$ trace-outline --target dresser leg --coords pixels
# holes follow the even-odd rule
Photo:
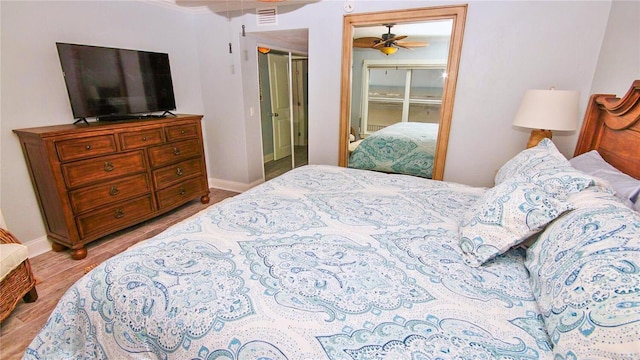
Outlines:
[[[208,204],[210,201],[210,197],[207,195],[203,195],[200,200],[202,204]]]
[[[86,247],[84,247],[77,249],[73,249],[71,253],[71,257],[75,260],[80,260],[84,259],[87,255],[87,251]]]
[[[51,245],[52,250],[55,252],[60,252],[66,250],[67,248],[66,246],[53,242]]]

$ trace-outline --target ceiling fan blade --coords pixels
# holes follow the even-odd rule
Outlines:
[[[395,45],[407,48],[414,47],[424,47],[429,46],[429,44],[425,42],[415,41],[399,41],[395,43],[397,44]]]
[[[374,37],[364,37],[362,38],[358,38],[353,40],[353,46],[357,48],[371,48],[382,41],[380,38]]]
[[[397,47],[406,49],[413,50],[413,48],[405,46],[401,43],[395,43],[394,45]]]

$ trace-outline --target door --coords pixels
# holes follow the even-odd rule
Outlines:
[[[270,85],[273,130],[274,148],[274,161],[291,155],[292,145],[291,121],[290,114],[291,110],[290,105],[291,101],[290,97],[289,74],[289,57],[285,55],[272,54],[268,54],[268,62]]]

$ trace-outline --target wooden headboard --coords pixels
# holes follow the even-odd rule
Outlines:
[[[615,95],[595,94],[590,97],[580,135],[575,150],[574,156],[596,149],[606,161],[622,171],[640,180],[640,80],[636,80],[624,97],[618,99]]]

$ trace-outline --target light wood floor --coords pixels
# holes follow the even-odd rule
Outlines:
[[[111,235],[87,245],[88,255],[84,260],[72,260],[68,251],[58,253],[51,251],[30,259],[33,271],[38,281],[36,288],[39,296],[38,300],[33,303],[25,303],[21,301],[12,313],[0,326],[0,359],[4,360],[15,359],[20,359],[25,350],[45,323],[56,304],[69,287],[83,275],[86,268],[104,261],[112,256],[121,252],[134,244],[151,237],[159,233],[171,225],[213,204],[235,195],[237,193],[215,189],[211,189],[210,204],[201,204],[199,200],[195,200],[159,217]]]

